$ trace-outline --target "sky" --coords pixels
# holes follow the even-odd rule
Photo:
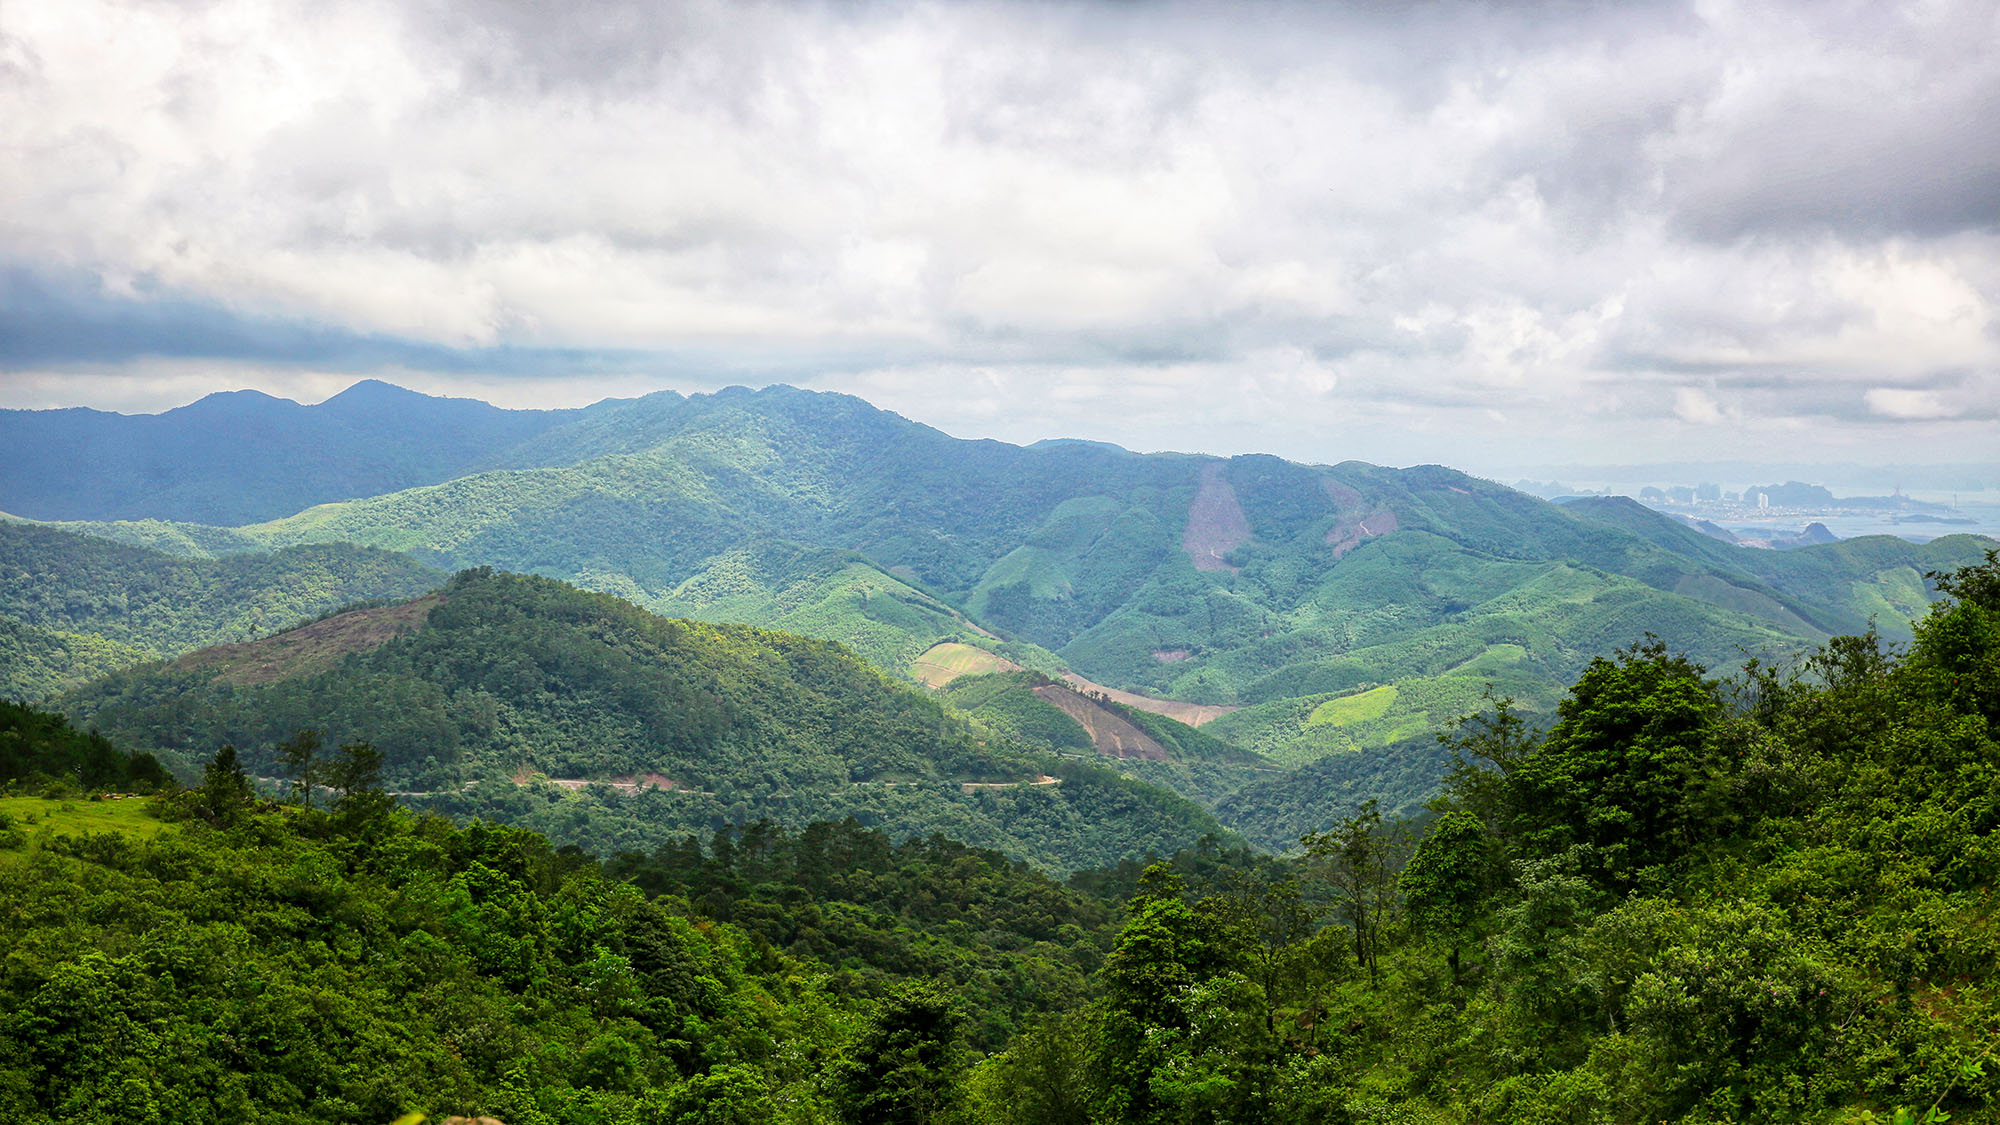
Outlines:
[[[2000,3],[1572,3],[556,3],[537,0],[6,0],[0,3],[0,407],[157,411],[242,386],[315,402],[364,377],[521,407],[775,382],[850,393],[960,436],[1093,438],[1131,447],[1466,467],[1718,459],[1927,463],[1995,459],[2000,425]]]

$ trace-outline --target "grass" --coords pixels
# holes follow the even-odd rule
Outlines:
[[[1385,685],[1353,695],[1328,700],[1314,709],[1307,721],[1307,726],[1330,723],[1340,728],[1380,719],[1396,701],[1399,689],[1393,685]]]
[[[168,826],[151,815],[149,803],[145,798],[122,798],[93,801],[86,798],[58,799],[24,796],[0,797],[0,813],[28,839],[24,846],[6,847],[4,834],[0,834],[0,857],[20,854],[34,847],[34,839],[45,831],[55,835],[78,836],[109,832],[151,838]]]
[[[1021,670],[1020,666],[986,650],[954,641],[933,646],[911,663],[910,670],[912,675],[927,686],[937,688],[962,676]]]

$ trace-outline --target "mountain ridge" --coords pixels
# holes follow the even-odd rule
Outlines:
[[[602,402],[488,456],[489,469],[441,482],[311,508],[230,529],[134,524],[100,530],[178,544],[282,547],[344,540],[404,552],[438,569],[491,565],[560,578],[663,612],[782,627],[854,646],[887,672],[916,679],[924,652],[961,642],[1051,674],[1074,673],[1106,688],[1232,710],[1211,731],[1286,764],[1386,748],[1478,708],[1488,688],[1543,709],[1590,659],[1650,635],[1712,666],[1785,659],[1830,636],[1878,626],[1896,641],[1932,598],[1922,574],[1975,561],[1984,540],[1947,536],[1922,545],[1882,537],[1774,553],[1720,543],[1635,504],[1606,500],[1559,506],[1443,466],[1305,465],[1266,455],[1141,454],[1098,443],[964,441],[848,396],[777,386]],[[1332,702],[1386,685],[1399,687],[1381,714]]]

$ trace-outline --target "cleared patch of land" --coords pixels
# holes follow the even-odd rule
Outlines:
[[[1241,708],[1231,705],[1208,705],[1156,698],[1107,687],[1070,672],[1062,676],[1063,681],[1086,695],[1099,694],[1119,704],[1170,718],[1192,727],[1197,727]]]
[[[1308,726],[1329,723],[1338,728],[1376,720],[1384,716],[1397,699],[1398,689],[1393,685],[1384,685],[1366,691],[1329,700],[1314,709],[1307,720]]]
[[[967,793],[971,793],[983,790],[992,790],[1059,785],[1061,779],[1046,775],[1038,775],[1036,779],[1030,781],[1010,782],[969,782],[961,783],[961,790]]]
[[[1065,686],[1047,684],[1032,689],[1036,696],[1061,709],[1085,729],[1099,753],[1116,758],[1139,758],[1158,761],[1168,760],[1169,755],[1163,746],[1122,716]]]
[[[443,599],[443,594],[432,594],[396,605],[346,612],[257,641],[211,647],[183,658],[176,666],[184,668],[218,667],[216,680],[241,686],[272,683],[314,674],[332,667],[348,654],[376,649],[403,633],[419,628]]]
[[[1183,534],[1183,546],[1198,571],[1229,571],[1233,574],[1240,569],[1225,561],[1224,556],[1252,538],[1251,528],[1233,487],[1223,476],[1224,464],[1217,462],[1205,466],[1200,473],[1198,490],[1190,505],[1186,527]]]
[[[627,793],[655,790],[671,792],[687,792],[684,787],[665,775],[652,771],[620,774],[601,779],[553,778],[532,771],[523,764],[508,779],[517,786],[527,786],[538,778],[567,791],[579,791],[592,786],[604,786]]]
[[[1339,514],[1334,525],[1326,533],[1324,541],[1331,549],[1333,558],[1339,559],[1366,539],[1382,535],[1398,529],[1399,524],[1394,512],[1384,507],[1369,508],[1361,494],[1330,478],[1322,481],[1326,494],[1335,504]]]
[[[933,688],[941,687],[962,676],[1017,671],[1021,670],[1021,666],[987,650],[956,642],[945,642],[928,649],[910,662],[910,672],[920,683]]]

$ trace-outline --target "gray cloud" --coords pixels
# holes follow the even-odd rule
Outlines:
[[[1535,440],[1591,452],[1755,442],[1982,444],[1968,424],[1992,417],[2000,355],[2000,130],[2000,29],[1995,5],[1643,4],[599,3],[228,0],[183,4],[80,0],[0,12],[0,262],[18,263],[0,325],[0,373],[116,368],[163,357],[329,370],[391,368],[455,379],[650,372],[670,381],[777,378],[873,393],[912,415],[1022,439],[1063,432],[1187,448],[1261,439],[1315,450],[1332,434],[1394,461],[1498,444],[1536,416]],[[1201,394],[1229,400],[1228,409],[1185,410]]]

